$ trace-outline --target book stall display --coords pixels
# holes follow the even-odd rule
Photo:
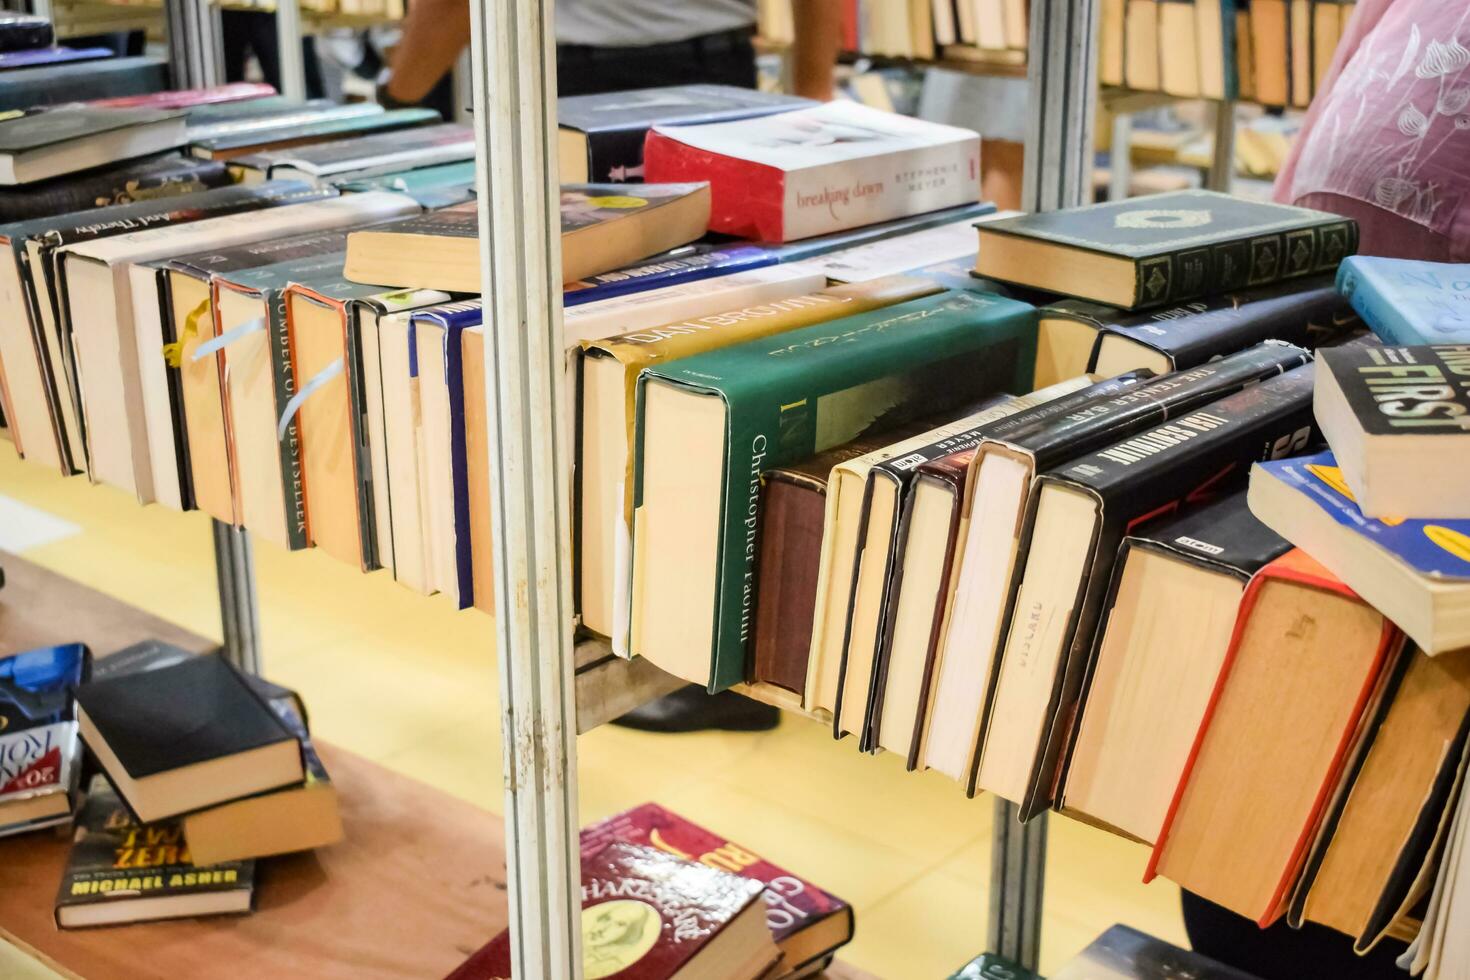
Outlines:
[[[208,0],[168,0],[169,63],[70,50],[36,17],[0,22],[0,59],[59,73],[44,84],[0,70],[0,94],[38,102],[0,119],[0,401],[8,439],[26,465],[116,488],[141,505],[211,518],[223,647],[7,554],[0,602],[0,935],[79,976],[124,976],[141,933],[156,935],[161,975],[397,976],[864,980],[838,958],[861,917],[845,899],[741,845],[739,832],[650,802],[579,826],[578,736],[687,685],[772,704],[848,751],[939,774],[958,797],[992,796],[991,873],[982,953],[957,978],[1037,976],[1049,818],[1066,817],[1149,848],[1143,880],[1161,877],[1262,927],[1307,925],[1362,955],[1398,942],[1412,976],[1460,976],[1470,958],[1470,799],[1463,787],[1470,742],[1470,340],[1467,266],[1359,256],[1359,224],[1336,214],[1193,189],[1092,203],[1098,82],[1141,19],[1207,47],[1249,34],[1228,4],[1079,0],[848,5],[847,48],[924,61],[955,44],[1024,52],[1028,103],[1023,211],[980,201],[980,134],[854,102],[695,84],[558,99],[551,0],[471,0],[471,119],[301,97],[299,0],[276,2],[286,88],[222,83],[218,6]],[[317,738],[305,699],[268,679],[254,574],[256,539],[492,615],[503,751],[504,821]],[[1052,976],[1247,975],[1119,924]],[[1245,83],[1230,59],[1221,92],[1182,92],[1168,63],[1163,92],[1216,99],[1223,120]],[[1343,5],[1289,4],[1286,33],[1321,6],[1322,59]]]

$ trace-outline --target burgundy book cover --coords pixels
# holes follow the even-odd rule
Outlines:
[[[844,901],[740,845],[654,803],[646,803],[583,828],[581,835],[583,860],[612,840],[620,840],[655,847],[690,861],[736,874],[765,885],[766,921],[785,957],[784,970],[793,971],[849,942],[854,934],[853,909]]]
[[[710,866],[700,866],[653,847],[616,841],[582,858],[582,930],[584,971],[589,980],[664,980],[684,969],[761,895],[761,884]],[[508,980],[511,976],[509,933],[503,932],[448,976],[448,980]],[[779,956],[771,947],[767,970]]]

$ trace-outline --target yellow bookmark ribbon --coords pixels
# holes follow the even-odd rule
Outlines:
[[[186,316],[184,329],[177,341],[163,345],[162,353],[168,367],[177,369],[181,366],[184,348],[187,343],[199,336],[199,320],[209,313],[211,308],[211,301],[207,298],[202,301]]]

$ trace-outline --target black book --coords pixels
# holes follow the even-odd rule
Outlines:
[[[102,168],[13,189],[0,189],[0,222],[6,223],[176,196],[226,186],[232,182],[226,167],[221,163],[193,160],[173,153]]]
[[[1021,819],[1028,819],[1053,803],[1058,760],[1072,728],[1101,610],[1121,540],[1139,525],[1244,485],[1251,462],[1285,456],[1306,448],[1314,438],[1311,404],[1313,365],[1306,364],[1041,474],[1028,503],[1019,549],[1027,561],[1009,596],[976,785],[1022,804]]]
[[[304,772],[299,741],[237,670],[218,654],[201,656],[153,670],[128,673],[83,685],[77,692],[79,726],[83,740],[132,812],[144,823],[164,819],[231,800],[302,782]]]
[[[1184,949],[1124,925],[1114,925],[1051,975],[1051,980],[1093,980],[1104,977],[1120,980],[1155,980],[1168,977],[1187,978],[1191,980],[1258,980],[1254,976],[1192,951]]]
[[[153,93],[164,90],[169,84],[166,60],[141,56],[100,60],[81,64],[62,64],[8,71],[0,75],[0,111],[4,111]]]
[[[900,619],[909,620],[914,613],[901,605],[909,554],[909,532],[914,522],[915,499],[912,491],[921,466],[942,457],[976,447],[982,439],[1034,423],[1054,419],[1102,397],[1115,396],[1151,377],[1145,370],[1110,379],[996,420],[953,433],[892,459],[877,463],[868,471],[859,535],[859,561],[863,560],[868,545],[869,523],[875,513],[892,516],[887,526],[880,529],[879,540],[893,543],[884,563],[882,599],[875,637],[851,637],[849,642],[873,643],[872,669],[865,688],[850,692],[865,699],[867,706],[859,747],[866,751],[880,746],[911,755],[911,731],[884,737],[881,728],[890,663],[894,656],[895,630]],[[903,670],[910,671],[926,662],[931,649],[903,642],[897,654]],[[909,604],[929,602],[927,619],[932,616],[937,596],[919,597],[911,592]],[[847,693],[839,685],[838,706]],[[914,541],[917,546],[933,544],[928,541]]]
[[[1088,370],[1105,375],[1145,366],[1160,374],[1190,368],[1272,338],[1312,349],[1359,326],[1360,321],[1336,289],[1332,276],[1286,282],[1243,292],[1210,296],[1176,306],[1134,313],[1080,300],[1065,300],[1045,306],[1040,312],[1042,319],[1070,319],[1091,327],[1096,333]]]
[[[560,183],[633,183],[643,180],[643,147],[646,134],[654,125],[711,123],[763,116],[814,104],[803,98],[724,85],[698,84],[562,97],[558,99],[557,114],[560,131]]]
[[[28,14],[6,13],[0,16],[0,52],[38,49],[48,47],[53,43],[54,35],[52,23],[45,17]]]
[[[10,118],[0,118],[0,185],[28,184],[45,179],[95,168],[176,148],[184,142],[184,115],[181,111],[140,108],[91,108],[78,106],[32,111]]]
[[[977,271],[984,276],[1128,309],[1162,306],[1213,293],[1227,292],[1335,270],[1341,259],[1357,250],[1357,225],[1352,221],[1324,212],[1271,203],[1250,201],[1211,191],[1190,190],[995,220],[979,225],[980,248]]]
[[[254,860],[199,866],[192,862],[180,822],[171,820],[141,826],[101,777],[95,778],[78,818],[71,849],[53,910],[58,928],[78,928],[218,914],[250,913],[253,904]]]
[[[102,680],[126,674],[137,673],[168,667],[202,655],[160,640],[145,640],[107,655],[97,660],[90,674],[90,680]],[[304,703],[295,691],[254,674],[241,674],[245,681],[266,702],[288,701],[302,729],[309,728],[309,720]]]
[[[1251,515],[1242,489],[1171,518],[1145,524],[1122,541],[1080,693],[1081,713],[1061,757],[1057,809],[1078,818],[1148,843],[1156,840],[1229,648],[1241,598],[1252,575],[1292,546]]]

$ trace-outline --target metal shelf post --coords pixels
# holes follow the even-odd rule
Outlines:
[[[251,540],[247,531],[214,519],[212,523],[218,591],[220,597],[222,630],[226,657],[236,666],[249,673],[259,674],[261,668],[258,609]]]
[[[305,68],[303,49],[303,25],[300,12],[299,0],[275,0],[275,22],[277,38],[280,79],[280,94],[290,99],[301,100],[306,98]]]
[[[169,47],[170,77],[175,88],[194,88],[218,85],[224,78],[220,15],[218,7],[210,0],[166,0],[164,5]]]
[[[506,799],[505,822],[512,971],[516,977],[578,978],[582,975],[570,545],[569,451],[559,419],[564,350],[561,341],[561,261],[555,106],[556,86],[551,0],[471,0],[472,73],[482,290],[485,301],[485,363],[495,581],[495,637],[498,649]]]

